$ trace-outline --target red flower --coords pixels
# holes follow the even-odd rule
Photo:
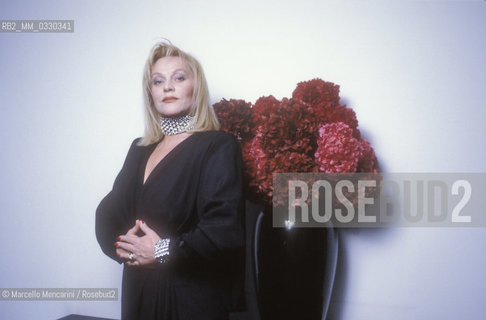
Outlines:
[[[259,98],[255,103],[252,109],[253,121],[255,125],[262,124],[268,121],[271,116],[275,114],[279,110],[280,106],[280,102],[274,96],[270,95],[271,96],[263,97]]]
[[[378,166],[378,162],[375,154],[371,144],[364,138],[360,141],[363,152],[362,150],[362,156],[359,160],[358,165],[357,172],[362,172],[379,173]]]
[[[311,80],[298,83],[296,88],[292,94],[292,98],[296,100],[307,104],[311,104],[320,108],[327,109],[339,104],[340,97],[339,96],[339,85],[335,85],[334,83],[330,82],[323,81],[322,79],[317,78]]]
[[[355,113],[352,109],[348,108],[344,105],[340,105],[328,110],[324,113],[315,112],[317,120],[318,118],[321,126],[327,123],[342,122],[349,126],[353,131],[353,135],[356,139],[360,139],[360,132],[358,129],[358,121]]]
[[[214,110],[216,113],[221,125],[221,130],[235,135],[238,139],[249,140],[252,135],[252,116],[251,103],[248,103],[243,100],[231,99],[230,100],[222,99],[221,101],[213,105]]]
[[[299,149],[299,144],[294,148],[284,143],[280,146],[282,150],[275,152],[272,145],[266,145],[270,148],[263,148],[264,138],[262,134],[257,132],[255,136],[249,143],[245,143],[242,147],[244,158],[243,156],[245,170],[244,171],[245,179],[248,191],[251,196],[252,200],[260,201],[268,203],[271,202],[273,191],[273,174],[280,172],[318,172],[318,168],[315,163],[312,155],[296,151],[291,149]]]
[[[360,143],[353,135],[353,131],[349,126],[342,122],[337,122],[335,123],[327,124],[319,129],[319,138],[317,142],[318,146],[317,150],[315,154],[316,161],[319,166],[320,171],[330,173],[348,173],[356,172],[359,159],[361,158],[363,150]]]
[[[280,172],[324,172],[328,173],[363,172],[378,173],[378,163],[372,147],[369,142],[361,137],[355,112],[351,109],[339,104],[339,85],[318,79],[298,83],[290,99],[285,98],[280,101],[273,96],[263,97],[257,100],[253,107],[243,100],[222,100],[213,106],[221,123],[222,130],[232,133],[239,138],[243,153],[245,183],[247,194],[247,198],[267,204],[271,203],[273,192],[273,174]]]
[[[293,100],[284,99],[279,103],[274,97],[259,99],[253,109],[254,113],[255,128],[255,138],[260,147],[271,157],[283,152],[298,152],[312,156],[316,144],[312,142],[313,136],[310,129],[315,126],[306,113],[307,107]],[[255,115],[260,115],[257,119]],[[265,119],[265,121],[258,120]]]
[[[248,198],[255,201],[268,203],[272,197],[273,191],[271,178],[269,178],[269,172],[270,160],[268,156],[259,145],[257,140],[255,138],[250,141],[242,145],[245,185],[247,190]]]

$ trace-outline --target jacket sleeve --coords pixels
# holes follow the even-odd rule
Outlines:
[[[132,142],[132,143],[122,168],[116,178],[112,189],[102,200],[98,206],[96,212],[95,229],[97,240],[102,250],[107,256],[122,264],[124,260],[116,256],[116,249],[114,245],[117,237],[121,234],[125,234],[130,227],[134,224],[132,205],[130,199],[133,198],[135,185],[132,180],[135,174],[134,170],[137,161],[136,152],[138,138]]]
[[[202,160],[203,161],[197,197],[197,209],[198,221],[195,228],[174,239],[171,239],[170,250],[171,260],[190,259],[209,261],[219,260],[219,258],[239,255],[243,252],[244,244],[243,195],[242,159],[239,144],[234,137],[228,134],[219,134],[211,143]]]

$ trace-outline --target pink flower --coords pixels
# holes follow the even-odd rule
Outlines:
[[[340,105],[328,110],[325,114],[320,114],[316,111],[316,118],[320,120],[321,126],[327,123],[342,122],[349,126],[353,131],[353,136],[358,139],[360,139],[360,133],[358,129],[358,121],[355,112],[351,109],[343,105]]]
[[[363,149],[360,143],[353,135],[353,131],[349,126],[342,122],[337,122],[335,123],[327,124],[319,129],[319,138],[317,142],[318,147],[315,153],[315,158],[321,172],[334,173],[349,173],[356,172],[358,164],[358,162],[362,155]]]

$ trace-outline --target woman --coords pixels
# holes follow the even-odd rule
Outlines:
[[[235,137],[217,130],[220,126],[209,102],[207,84],[200,64],[192,57],[171,44],[159,43],[153,47],[146,63],[143,78],[146,128],[145,135],[132,143],[124,164],[114,183],[113,189],[99,204],[96,214],[96,235],[103,252],[119,263],[124,263],[122,291],[122,319],[228,319],[230,311],[240,307],[243,294],[243,249],[244,245],[241,153]]]

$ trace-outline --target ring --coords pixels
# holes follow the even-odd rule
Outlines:
[[[133,253],[129,253],[128,257],[130,261],[133,261],[133,258],[134,254]]]

